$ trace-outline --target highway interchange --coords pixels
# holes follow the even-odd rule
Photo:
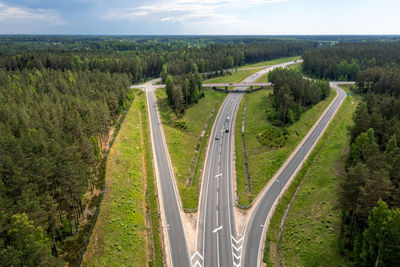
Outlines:
[[[237,108],[243,94],[239,93],[232,93],[227,96],[219,111],[214,123],[207,150],[199,202],[199,211],[197,225],[196,249],[190,252],[182,218],[183,212],[163,131],[157,108],[153,84],[160,80],[155,80],[141,86],[146,91],[148,112],[156,174],[163,229],[165,239],[166,263],[171,266],[258,266],[261,262],[264,239],[271,216],[281,194],[300,168],[325,130],[346,96],[345,92],[333,81],[330,86],[338,92],[336,97],[307,135],[277,173],[259,195],[250,210],[243,230],[237,231],[235,220],[235,197],[233,185],[233,140],[234,125]],[[277,67],[285,67],[296,62],[292,61],[266,68],[248,77],[241,83],[245,86],[236,89],[246,90],[248,85],[255,82],[262,75]]]

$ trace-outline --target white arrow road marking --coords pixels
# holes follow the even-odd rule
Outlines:
[[[215,178],[219,177],[223,175],[222,173],[215,175]]]
[[[222,224],[219,228],[218,226],[214,231],[213,229],[213,233],[215,233],[223,228]]]
[[[233,240],[234,240],[236,244],[240,243],[243,239],[243,237],[238,240],[237,240],[232,236],[231,236]]]
[[[232,242],[232,246],[238,253],[239,251],[242,247],[243,246],[240,246],[236,247]]]
[[[237,239],[233,236],[231,234],[232,242],[231,240],[232,249],[232,253],[234,257],[233,260],[234,267],[240,267],[241,263],[241,255],[243,243],[243,237],[239,239]],[[239,263],[236,263],[237,262]]]
[[[203,261],[203,258],[201,254],[200,253],[196,251],[192,256],[191,258],[193,261],[193,259],[196,255],[199,256]]]
[[[241,256],[239,256],[241,255],[237,256],[234,254],[233,254],[236,259],[239,260],[240,260]]]
[[[191,257],[192,265],[194,267],[202,267],[201,261],[202,262],[203,260],[203,256],[197,251],[195,251]],[[195,263],[193,265],[193,260],[196,259]]]

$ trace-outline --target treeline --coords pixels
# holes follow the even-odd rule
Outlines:
[[[17,53],[0,57],[0,67],[10,70],[16,70],[49,68],[56,70],[71,70],[75,71],[94,70],[107,71],[113,73],[126,73],[131,75],[132,82],[136,83],[148,78],[160,76],[164,64],[166,64],[168,69],[168,73],[172,75],[180,75],[192,72],[194,63],[198,66],[198,71],[202,73],[207,72],[219,71],[248,63],[273,59],[283,57],[300,55],[306,49],[314,48],[315,43],[307,41],[279,40],[271,40],[269,41],[256,41],[251,43],[241,44],[212,44],[202,47],[189,47],[184,49],[178,48],[172,51],[168,50],[156,51],[146,50],[139,52],[137,50],[120,53],[114,51],[108,52],[73,51],[69,50],[65,51],[53,51],[46,53],[38,51],[20,51]]]
[[[23,51],[61,52],[69,51],[114,52],[124,52],[128,51],[145,52],[154,52],[171,51],[193,47],[203,47],[213,44],[247,44],[257,42],[281,42],[283,41],[272,37],[255,36],[251,37],[247,36],[157,36],[103,36],[79,35],[75,36],[45,35],[4,35],[0,37],[0,54],[7,55]],[[292,36],[291,40],[300,39],[310,43],[311,38],[293,38]],[[320,42],[314,41],[316,47]]]
[[[398,92],[399,88],[394,79],[398,72],[391,68],[368,68],[359,75],[357,91],[364,94],[364,100],[358,105],[354,117],[354,126],[350,128],[351,146],[347,164],[347,173],[342,185],[341,201],[342,213],[342,242],[344,252],[350,252],[356,266],[397,266],[400,260],[400,149],[398,141],[400,137],[400,100]]]
[[[391,67],[376,67],[372,68],[369,68],[359,74],[357,81],[358,88],[356,90],[360,93],[365,93],[386,94],[398,98],[400,95],[400,69]]]
[[[333,80],[356,80],[360,72],[368,68],[378,67],[399,66],[400,64],[400,41],[394,42],[377,42],[355,43],[340,43],[335,47],[328,47],[311,50],[307,50],[303,52],[302,56],[304,60],[303,67],[304,72],[313,77],[321,78],[325,78]]]
[[[128,74],[111,74],[98,71],[55,70],[50,68],[14,70],[0,69],[0,256],[1,266],[65,266],[61,257],[72,265],[76,260],[89,226],[81,224],[85,206],[82,202],[85,192],[96,187],[102,147],[108,140],[110,127],[114,125],[119,115],[127,109],[132,100],[129,87],[131,78]],[[85,218],[90,222],[91,216]],[[80,231],[84,225],[84,231]]]
[[[327,81],[312,80],[304,79],[300,72],[293,70],[279,68],[269,73],[269,80],[273,85],[273,92],[272,97],[273,109],[267,111],[268,118],[275,126],[291,124],[298,120],[303,112],[307,109],[329,96],[330,92],[330,87]]]

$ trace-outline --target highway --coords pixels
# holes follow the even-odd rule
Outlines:
[[[171,166],[168,151],[162,129],[159,116],[157,109],[153,83],[158,80],[154,80],[140,87],[146,91],[149,122],[150,128],[154,162],[156,172],[157,186],[163,226],[164,237],[164,241],[166,249],[167,259],[168,266],[190,266],[190,253],[188,247],[181,216],[180,200],[178,194],[174,178],[173,170]]]
[[[193,267],[206,266],[240,266],[241,262],[241,248],[243,240],[237,236],[236,229],[234,212],[233,183],[232,171],[234,167],[232,163],[232,134],[236,111],[243,94],[229,94],[225,101],[222,105],[215,121],[208,145],[205,164],[203,173],[202,186],[200,196],[200,210],[199,219],[197,225],[197,246],[196,250],[191,257]],[[246,78],[242,83],[252,83],[262,75],[278,67],[285,67],[296,62],[288,62],[266,68]],[[246,90],[246,87],[240,87],[236,89]]]
[[[289,158],[258,197],[250,211],[242,237],[236,231],[234,208],[235,204],[233,190],[233,148],[232,135],[237,109],[243,94],[229,94],[222,105],[214,123],[207,148],[200,195],[200,203],[197,229],[196,250],[191,253],[188,247],[182,220],[180,201],[158,112],[154,92],[153,81],[141,86],[146,92],[152,143],[163,226],[167,259],[167,264],[171,266],[192,266],[196,267],[209,266],[259,266],[263,254],[264,240],[270,217],[279,198],[285,187],[301,167],[345,98],[345,92],[337,86],[337,82],[329,83],[337,92],[337,96]],[[285,67],[295,62],[289,62],[267,68],[248,77],[242,83],[252,83],[260,76],[277,67]],[[241,91],[247,87],[239,87]]]
[[[264,246],[265,236],[269,222],[269,219],[273,212],[273,208],[276,204],[280,194],[291,179],[298,171],[327,127],[334,115],[341,105],[346,96],[345,91],[338,87],[338,82],[330,82],[331,87],[335,89],[337,93],[337,97],[327,109],[296,149],[273,178],[267,189],[260,195],[253,208],[245,227],[243,241],[243,245],[242,266],[251,267],[260,265],[263,253],[262,249]]]

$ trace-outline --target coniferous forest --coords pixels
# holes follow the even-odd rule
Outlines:
[[[399,142],[400,134],[400,75],[399,71],[400,57],[400,42],[378,42],[366,43],[347,43],[341,44],[336,47],[317,49],[304,52],[304,71],[313,76],[332,79],[355,80],[356,84],[353,88],[353,92],[363,96],[363,100],[358,106],[353,118],[354,124],[349,130],[351,145],[346,167],[347,171],[342,184],[341,195],[342,223],[341,239],[342,251],[354,260],[356,266],[398,266],[400,259],[400,150]]]
[[[160,77],[165,84],[169,103],[178,116],[205,96],[202,90],[202,78],[223,75],[225,70],[251,63],[284,57],[303,55],[303,73],[280,69],[271,72],[269,77],[274,86],[271,100],[273,109],[267,111],[268,118],[274,125],[284,127],[297,121],[304,111],[329,96],[330,89],[327,80],[344,80],[357,81],[352,92],[362,96],[363,100],[358,106],[354,115],[354,124],[349,130],[351,144],[340,194],[340,208],[342,212],[340,245],[342,253],[358,266],[396,266],[400,261],[400,46],[399,41],[374,39],[362,43],[359,37],[338,39],[333,37],[299,37],[291,39],[275,39],[264,37],[162,37],[90,36],[0,36],[0,266],[75,266],[94,217],[84,211],[98,205],[104,174],[105,158],[113,136],[118,132],[122,118],[135,98],[130,85]],[[312,81],[304,79],[303,74],[323,80]]]
[[[85,194],[94,195],[89,205],[94,208],[99,200],[95,192],[101,189],[104,173],[104,156],[109,148],[109,142],[118,129],[121,116],[127,111],[133,99],[130,85],[161,76],[166,83],[169,101],[177,113],[182,113],[186,107],[194,104],[203,96],[200,73],[215,72],[249,63],[282,57],[300,55],[304,50],[313,48],[317,43],[309,41],[239,38],[170,39],[166,38],[140,39],[117,37],[27,36],[2,36],[0,41],[0,263],[5,266],[62,266],[67,263],[73,267],[76,262],[90,226],[92,217],[84,215],[85,207],[83,200]]]
[[[277,69],[269,73],[269,79],[273,85],[272,101],[274,109],[267,111],[268,119],[276,126],[295,123],[294,122],[299,120],[302,112],[326,98],[330,95],[330,87],[327,81],[317,81],[304,79],[301,73],[297,71],[288,69]]]

